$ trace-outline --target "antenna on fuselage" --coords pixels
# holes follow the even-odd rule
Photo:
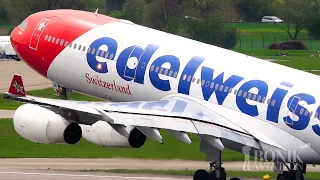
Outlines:
[[[95,15],[98,15],[99,8],[97,8],[95,12]]]

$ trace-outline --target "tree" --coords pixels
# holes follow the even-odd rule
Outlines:
[[[275,13],[275,9],[274,7],[280,2],[277,0],[237,0],[236,3],[236,5],[243,15],[246,20],[253,21],[260,21],[263,16],[272,15]]]
[[[181,11],[180,6],[179,6],[182,1],[183,0],[149,0],[146,5],[145,10],[143,22],[145,22],[143,24],[149,27],[160,30],[172,33],[176,33],[179,27],[181,16]]]
[[[318,0],[283,0],[283,2],[278,11],[281,13],[286,24],[286,31],[288,35],[291,40],[297,40],[298,36],[298,35],[307,25],[312,23],[312,21],[319,11],[319,9]]]
[[[186,29],[190,37],[191,38],[205,43],[210,44],[229,49],[231,49],[236,45],[237,41],[237,34],[238,36],[236,29],[232,28],[228,29],[224,27],[224,24],[219,19],[219,15],[217,14],[207,19],[192,19],[186,22]]]
[[[142,24],[143,20],[143,16],[145,9],[145,4],[144,0],[128,0],[124,3],[123,7],[123,11],[127,19],[133,22],[138,24]]]

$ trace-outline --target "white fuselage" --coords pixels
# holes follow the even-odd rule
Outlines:
[[[228,119],[249,132],[263,133],[271,140],[287,148],[299,148],[299,141],[309,145],[317,154],[316,161],[320,161],[320,145],[317,141],[320,135],[319,117],[320,111],[320,102],[318,90],[314,84],[320,80],[318,76],[234,52],[181,37],[133,24],[121,22],[117,22],[101,26],[86,33],[75,40],[71,47],[67,47],[55,58],[48,71],[48,78],[53,81],[65,87],[93,96],[112,101],[153,101],[161,99],[169,95],[176,94],[188,95],[200,103],[215,111],[228,113]],[[236,111],[245,113],[247,118],[240,118],[231,114]],[[100,51],[97,56],[97,47]],[[86,47],[84,52],[82,46]]]

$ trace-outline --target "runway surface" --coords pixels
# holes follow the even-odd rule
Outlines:
[[[27,180],[48,179],[55,179],[64,180],[71,179],[82,180],[84,179],[88,180],[103,179],[107,180],[112,179],[122,180],[127,179],[144,180],[148,179],[153,180],[167,180],[171,179],[178,180],[182,180],[193,179],[189,176],[152,175],[144,174],[135,174],[113,173],[85,171],[83,170],[92,170],[123,169],[163,169],[186,170],[184,169],[195,170],[201,168],[208,169],[208,163],[203,161],[192,161],[170,160],[148,160],[126,159],[49,159],[43,158],[39,159],[31,158],[22,159],[0,159],[0,179],[20,180],[21,179]],[[226,162],[223,166],[228,170],[236,170],[241,169],[243,162],[230,163]]]
[[[22,61],[4,60],[0,60],[0,93],[3,93],[7,91],[10,83],[14,74],[18,74],[22,76],[25,88],[27,90],[41,89],[46,88],[51,86],[51,81],[50,81],[39,74],[28,66]]]

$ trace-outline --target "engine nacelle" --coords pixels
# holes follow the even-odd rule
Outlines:
[[[138,148],[142,146],[143,146],[146,140],[146,136],[141,132],[138,129],[134,128],[127,127],[130,133],[129,138],[127,138],[123,136],[113,129],[107,122],[101,121],[97,121],[97,122],[92,125],[93,126],[85,125],[80,125],[82,129],[82,134],[85,139],[92,143],[106,147],[117,147]]]
[[[24,104],[17,109],[14,114],[13,120],[15,131],[21,136],[31,141],[39,143],[48,144],[76,144],[80,140],[82,136],[82,132],[81,127],[77,124],[71,123],[58,114],[50,110],[36,105],[30,104]]]

